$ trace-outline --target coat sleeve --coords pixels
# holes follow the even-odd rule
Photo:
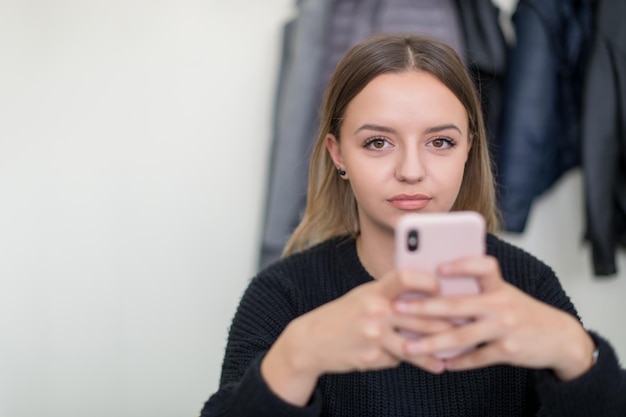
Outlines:
[[[524,231],[533,200],[547,188],[552,179],[546,168],[555,168],[549,163],[555,159],[556,146],[555,137],[558,122],[555,118],[558,102],[558,59],[552,47],[552,35],[539,12],[522,0],[518,5],[514,16],[516,43],[509,57],[504,103],[498,139],[500,147],[497,158],[498,176],[501,197],[500,207],[502,212],[505,230],[518,233]]]
[[[585,82],[583,110],[582,158],[584,179],[587,235],[592,247],[593,266],[595,275],[610,275],[616,273],[615,248],[615,216],[614,207],[618,161],[621,155],[618,140],[617,108],[619,108],[617,100],[617,89],[608,44],[600,37],[594,43]]]
[[[517,42],[511,52],[507,70],[503,111],[496,145],[499,147],[497,163],[501,205],[505,229],[512,232],[520,232],[524,230],[532,202],[556,183],[564,173],[580,164],[580,112],[583,76],[588,42],[591,37],[591,12],[585,2],[575,2],[571,0],[520,0],[513,17]]]
[[[263,357],[290,321],[295,318],[295,309],[290,300],[290,290],[271,277],[264,275],[253,280],[243,296],[230,328],[219,388],[204,405],[201,417],[283,417],[310,417],[319,416],[321,412],[321,395],[317,389],[307,406],[301,408],[286,403],[272,392],[261,375],[260,367]]]

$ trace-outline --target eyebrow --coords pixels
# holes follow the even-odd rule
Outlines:
[[[395,134],[396,132],[395,130],[389,127],[384,126],[380,125],[368,124],[364,124],[355,130],[354,134],[356,134],[363,130],[369,130],[387,133],[390,133]]]
[[[450,123],[449,124],[445,124],[431,127],[427,129],[426,129],[425,133],[427,134],[440,132],[445,130],[452,129],[457,131],[461,134],[463,133],[462,132],[460,128],[454,124]]]
[[[370,124],[364,124],[355,130],[354,135],[363,130],[369,130],[387,133],[395,134],[396,132],[395,130],[389,127],[380,125]],[[431,127],[425,130],[425,134],[437,133],[445,130],[452,129],[458,131],[461,135],[462,133],[460,128],[454,124],[449,123]]]

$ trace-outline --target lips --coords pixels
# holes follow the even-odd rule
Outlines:
[[[393,197],[387,200],[391,205],[402,210],[417,210],[422,209],[427,206],[432,198],[430,196],[422,194],[400,194]]]

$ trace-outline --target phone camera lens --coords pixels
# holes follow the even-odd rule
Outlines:
[[[416,230],[410,230],[408,233],[407,244],[408,250],[412,252],[416,251],[418,248],[419,244],[418,231]]]

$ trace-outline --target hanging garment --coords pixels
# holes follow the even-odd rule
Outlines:
[[[591,11],[590,0],[520,0],[513,17],[517,42],[512,50],[508,66],[504,106],[498,140],[500,148],[497,159],[497,178],[499,185],[499,204],[502,212],[504,230],[523,233],[533,200],[547,190],[568,170],[580,164],[580,123],[582,87],[585,61],[591,37]]]
[[[509,49],[499,22],[500,10],[489,0],[456,0],[461,18],[466,49],[465,53],[466,63],[480,96],[491,154],[494,155],[499,146],[498,142],[497,129],[500,122],[503,102],[504,83]]]
[[[582,151],[582,161],[584,181],[586,214],[586,236],[591,243],[594,274],[600,277],[617,273],[615,254],[617,245],[626,246],[626,26],[623,21],[626,16],[626,0],[600,0],[597,11],[594,39],[585,80],[583,116]]]
[[[298,223],[306,201],[306,188],[309,154],[316,132],[316,116],[322,89],[320,73],[324,62],[327,24],[336,0],[298,0],[298,13],[295,19],[286,25],[284,35],[281,68],[275,107],[274,125],[264,221],[263,225],[260,264],[265,264],[279,257],[288,237]]]

